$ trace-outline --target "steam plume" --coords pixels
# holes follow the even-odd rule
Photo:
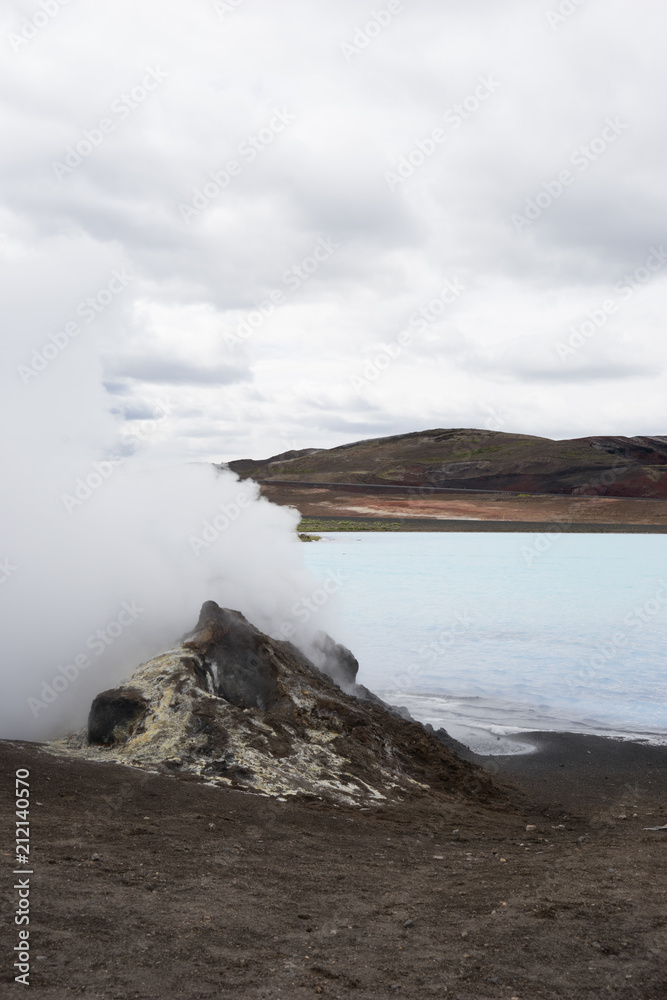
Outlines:
[[[309,621],[295,610],[317,585],[305,569],[295,529],[299,514],[260,499],[257,486],[207,464],[167,460],[158,417],[130,448],[103,386],[98,340],[112,333],[122,314],[121,303],[112,303],[93,325],[66,343],[61,334],[77,300],[71,276],[75,272],[83,289],[104,288],[118,260],[114,247],[90,256],[85,245],[53,240],[27,261],[8,261],[4,275],[5,297],[12,319],[3,347],[5,357],[0,382],[6,414],[3,487],[0,497],[0,608],[3,673],[0,735],[5,738],[46,739],[83,723],[92,698],[190,630],[205,599],[239,610],[263,631],[303,643],[331,619],[333,601]]]

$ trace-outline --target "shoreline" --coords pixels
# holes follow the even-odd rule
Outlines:
[[[274,503],[298,509],[302,517],[314,524],[331,525],[336,521],[344,525],[357,524],[362,531],[370,524],[376,526],[375,530],[475,530],[469,522],[482,526],[476,530],[526,530],[547,531],[584,531],[579,525],[591,525],[590,531],[613,531],[616,525],[621,532],[647,531],[653,534],[667,529],[667,502],[650,499],[554,494],[478,493],[467,491],[414,491],[389,487],[366,487],[360,484],[343,487],[293,483],[281,484],[266,482],[260,486],[261,494]]]
[[[573,523],[534,521],[513,521],[404,517],[366,517],[304,516],[298,527],[298,532],[397,532],[494,532],[548,534],[574,533],[595,534],[599,533],[620,534],[667,534],[667,524],[627,524],[579,522]]]
[[[578,733],[533,731],[505,736],[506,740],[533,744],[534,752],[481,756],[474,755],[474,761],[493,773],[514,780],[538,803],[548,804],[550,809],[561,808],[588,813],[593,809],[611,809],[632,819],[631,805],[647,804],[653,809],[667,811],[667,747],[617,738]]]

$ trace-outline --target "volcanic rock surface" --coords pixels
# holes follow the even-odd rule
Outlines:
[[[176,647],[139,666],[127,683],[94,698],[87,730],[54,746],[58,752],[95,759],[106,759],[146,769],[203,778],[212,782],[275,796],[302,795],[365,806],[430,794],[462,796],[490,802],[505,798],[483,770],[455,754],[456,745],[403,715],[405,711],[390,708],[355,681],[358,664],[351,652],[320,633],[312,654],[324,669],[320,669],[291,643],[273,639],[253,626],[240,612],[221,608],[211,600],[203,605],[197,627]]]

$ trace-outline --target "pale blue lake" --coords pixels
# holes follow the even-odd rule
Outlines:
[[[502,736],[528,730],[580,731],[667,744],[667,535],[558,534],[553,536],[483,533],[330,533],[320,542],[304,546],[307,565],[317,577],[342,571],[340,628],[336,638],[350,647],[360,662],[359,680],[393,704],[406,705],[414,717],[444,728],[479,752],[500,752],[511,749]]]

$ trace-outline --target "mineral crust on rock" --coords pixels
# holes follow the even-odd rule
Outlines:
[[[146,769],[200,777],[212,782],[276,796],[300,794],[365,806],[432,792],[495,799],[501,795],[481,768],[458,757],[421,724],[403,717],[355,682],[357,664],[352,654],[327,636],[318,637],[314,654],[331,677],[290,643],[271,638],[254,627],[240,612],[221,608],[213,601],[204,603],[197,626],[178,646],[139,666],[127,683],[97,696],[91,708],[87,732],[52,745],[55,752],[108,760]]]

